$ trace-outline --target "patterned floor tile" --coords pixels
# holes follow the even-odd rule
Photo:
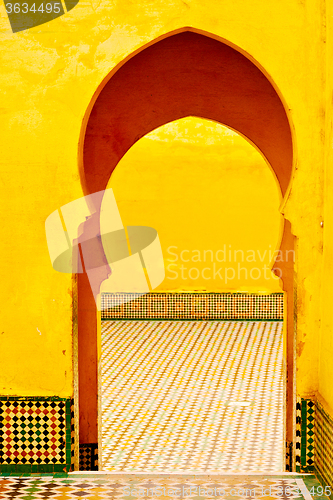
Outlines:
[[[200,321],[102,321],[102,372],[103,470],[116,471],[199,471],[272,471],[280,472],[284,470],[282,337],[282,322]]]
[[[6,500],[19,498],[26,500],[39,500],[43,499],[62,500],[72,500],[76,499],[99,500],[111,499],[126,500],[143,498],[154,500],[163,500],[176,498],[183,499],[189,498],[194,500],[222,498],[226,500],[244,500],[244,498],[253,498],[257,500],[290,499],[310,500],[312,493],[317,500],[328,499],[323,495],[319,494],[320,485],[314,476],[267,476],[245,475],[239,476],[205,475],[200,476],[188,475],[154,475],[145,474],[140,476],[124,474],[120,475],[99,475],[88,474],[84,476],[74,475],[68,478],[40,477],[0,477],[0,500]]]

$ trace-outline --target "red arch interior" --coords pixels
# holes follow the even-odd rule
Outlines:
[[[214,120],[231,127],[249,138],[263,153],[274,170],[284,195],[289,182],[292,166],[292,141],[288,119],[283,105],[277,93],[267,78],[250,60],[229,46],[206,36],[191,32],[184,32],[169,37],[147,48],[127,61],[105,85],[95,102],[88,120],[84,143],[82,181],[85,191],[91,193],[105,188],[112,172],[121,158],[136,141],[152,130],[168,122],[187,116],[196,116]]]

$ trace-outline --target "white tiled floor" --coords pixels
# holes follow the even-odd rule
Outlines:
[[[103,470],[116,471],[252,471],[282,471],[284,458],[283,421],[282,322],[274,321],[126,321],[102,321],[102,370]]]

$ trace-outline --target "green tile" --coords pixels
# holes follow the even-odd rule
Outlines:
[[[1,474],[14,473],[15,473],[16,468],[15,464],[2,464],[4,465],[0,465],[0,470]]]
[[[15,470],[16,472],[20,473],[29,472],[30,474],[31,470],[31,465],[23,464],[17,464]]]
[[[63,464],[54,464],[54,472],[64,473],[65,472],[64,469],[66,466]]]
[[[46,464],[48,465],[44,464],[46,465],[41,464],[40,466],[39,464],[39,472],[44,473],[46,473],[50,471],[50,465]]]

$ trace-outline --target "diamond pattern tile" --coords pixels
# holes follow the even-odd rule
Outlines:
[[[0,446],[0,465],[10,465],[55,464],[66,464],[66,452],[70,454],[70,440],[66,451],[66,401],[23,399],[8,398],[0,400],[0,424],[2,431]]]
[[[310,435],[312,439],[311,444],[315,444],[315,459],[314,459],[316,468],[324,480],[325,484],[333,485],[333,419],[327,413],[318,401],[315,408],[315,415],[316,415],[314,431],[314,436]],[[309,438],[307,442],[311,442]]]
[[[233,471],[284,471],[283,411],[282,322],[277,321],[263,322],[218,321],[103,321],[102,326],[102,449],[103,470],[116,471]]]
[[[92,443],[90,444],[80,444],[79,449],[79,470],[84,471],[94,471],[98,470],[98,443]]]
[[[317,491],[320,486],[314,476],[307,476],[302,479],[290,476],[268,476],[244,475],[240,476],[206,475],[201,476],[185,475],[168,475],[162,476],[146,475],[96,475],[92,473],[84,476],[74,475],[67,477],[0,477],[0,498],[4,500],[16,498],[27,500],[51,499],[58,500],[82,499],[93,500],[115,499],[124,500],[143,498],[155,499],[186,498],[195,500],[200,499],[224,498],[230,500],[241,500],[245,498],[254,498],[258,500],[293,499],[307,500],[312,487]],[[327,500],[326,496],[316,494],[316,500]]]

